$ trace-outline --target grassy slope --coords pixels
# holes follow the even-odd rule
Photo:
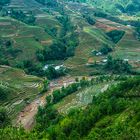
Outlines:
[[[12,58],[8,56],[6,56],[11,63],[14,64],[19,61],[21,61],[27,59],[34,61],[36,61],[36,54],[35,54],[38,49],[42,49],[44,45],[45,46],[50,46],[48,45],[52,44],[53,39],[46,31],[45,33],[45,28],[48,27],[49,29],[53,27],[57,27],[59,29],[61,25],[59,23],[54,17],[54,16],[49,13],[47,13],[44,11],[48,8],[38,3],[34,0],[31,0],[30,2],[27,0],[11,0],[11,2],[9,6],[5,8],[12,8],[24,11],[25,12],[32,11],[33,13],[36,17],[36,26],[32,26],[25,24],[21,22],[8,17],[0,17],[0,38],[5,39],[11,40],[13,43],[13,47],[22,51],[22,52],[17,55],[16,57]]]
[[[11,117],[15,117],[23,108],[26,104],[28,100],[29,102],[32,100],[42,91],[43,87],[43,79],[33,76],[26,75],[23,70],[16,69],[9,67],[4,66],[0,66],[0,86],[3,88],[10,90],[12,92],[9,92],[6,99],[2,101],[0,101],[0,106],[6,107],[8,111],[11,116]]]
[[[47,43],[44,45],[49,45],[51,42],[52,38],[45,32],[43,28],[35,26],[30,26],[13,19],[6,17],[4,18],[0,18],[0,24],[1,22],[0,29],[0,35],[1,39],[11,40],[13,44],[12,44],[15,49],[18,49],[22,51],[22,52],[18,54],[16,58],[9,58],[10,61],[11,59],[14,64],[16,60],[19,61],[27,59],[34,60],[36,60],[36,56],[35,54],[38,49],[42,49],[42,48],[44,44],[42,44],[43,41]],[[35,40],[38,39],[39,41]],[[7,55],[6,57],[8,57]]]
[[[102,82],[104,83],[99,83],[94,85],[94,86],[89,87],[85,89],[82,89],[82,90],[72,94],[66,97],[61,101],[54,106],[58,109],[58,110],[60,113],[64,113],[64,114],[69,112],[72,108],[73,109],[81,107],[84,107],[88,105],[88,104],[92,102],[92,100],[93,96],[97,96],[97,95],[105,90],[110,86],[111,86],[111,83],[109,82]]]
[[[83,13],[84,10],[89,11],[93,18],[92,12],[96,9],[88,7],[84,9],[82,4],[77,5],[82,8],[81,9],[74,5],[69,3],[70,4],[67,4],[66,8],[69,12],[72,18],[72,22],[76,25],[78,26],[77,30],[79,34],[79,45],[76,50],[75,55],[75,56],[65,61],[65,65],[71,69],[72,70],[71,74],[76,75],[87,75],[92,72],[96,70],[94,69],[86,66],[87,63],[94,63],[94,61],[99,61],[103,60],[107,56],[101,56],[95,57],[97,56],[92,56],[91,51],[94,50],[99,49],[103,44],[107,44],[115,48],[112,55],[119,58],[124,59],[129,59],[131,64],[138,70],[140,57],[140,51],[139,49],[140,45],[140,41],[137,40],[134,34],[134,30],[132,27],[128,27],[102,18],[96,18],[96,24],[93,26],[89,25],[82,17],[83,16],[79,13]],[[105,33],[112,30],[124,30],[126,33],[124,37],[116,45],[109,41],[106,36]]]
[[[100,18],[97,18],[98,22],[96,23],[96,27],[106,32],[107,32],[114,29],[117,30],[123,30],[125,31],[125,35],[123,37],[116,45],[115,49],[112,54],[114,57],[124,59],[129,59],[129,61],[135,68],[135,69],[139,71],[140,61],[139,63],[140,57],[140,41],[136,38],[135,33],[135,31],[133,27],[124,26],[108,20]]]
[[[120,4],[125,7],[125,6],[131,2],[131,0],[113,0],[113,3],[112,0],[89,0],[89,4],[90,4],[96,7],[100,8],[105,11],[108,12],[113,13],[113,14],[117,12],[121,13],[120,12],[118,9],[117,11],[117,8],[115,6],[115,4]]]
[[[120,81],[116,84],[111,82],[112,86],[103,92],[99,91],[99,86],[97,91],[95,85],[94,85],[89,88],[79,92],[76,96],[79,96],[79,100],[77,101],[77,105],[74,103],[75,99],[74,94],[69,96],[70,97],[65,97],[65,99],[59,103],[54,106],[57,107],[63,107],[58,111],[65,113],[71,109],[73,110],[68,114],[61,114],[64,116],[54,121],[51,116],[52,122],[49,126],[45,125],[48,120],[46,110],[47,112],[47,107],[44,107],[44,110],[40,110],[40,116],[38,119],[39,122],[41,122],[38,130],[44,131],[45,134],[50,134],[50,138],[49,136],[48,139],[54,138],[59,139],[63,139],[61,138],[72,140],[76,137],[76,139],[85,140],[99,139],[100,140],[104,139],[107,140],[109,139],[116,140],[116,139],[121,140],[130,139],[135,140],[139,140],[140,132],[140,115],[139,111],[140,107],[140,92],[139,94],[140,86],[140,77],[132,77],[124,80]],[[81,100],[84,106],[87,102],[90,104],[86,107],[79,106],[78,102],[80,102]],[[83,98],[80,94],[85,95],[83,94],[89,95]],[[70,100],[74,102],[64,103]],[[48,110],[51,108],[51,106],[48,106]],[[49,130],[53,130],[53,133]],[[92,94],[93,98],[90,97]],[[83,109],[79,108],[83,107]],[[73,137],[73,133],[75,134]],[[47,135],[43,135],[44,137]],[[78,108],[77,109],[72,108]]]
[[[71,5],[71,4],[67,6],[67,9],[70,13],[71,18],[72,22],[76,27],[77,25],[77,31],[79,34],[79,43],[78,47],[77,47],[75,52],[75,56],[65,61],[65,65],[71,69],[72,69],[72,73],[70,74],[77,75],[87,75],[94,70],[92,69],[94,68],[90,68],[85,65],[91,60],[92,62],[102,60],[102,57],[93,57],[91,52],[93,51],[91,50],[97,50],[101,48],[103,44],[108,44],[112,47],[115,45],[110,41],[107,39],[106,39],[107,37],[104,32],[94,26],[88,24],[82,17],[82,15],[77,12],[75,5]],[[84,7],[81,5],[79,5],[80,8]]]
[[[72,23],[77,27],[77,31],[79,34],[79,45],[76,49],[75,56],[68,59],[64,63],[67,67],[71,69],[70,74],[75,75],[87,75],[95,70],[96,73],[96,69],[86,66],[87,63],[93,63],[96,61],[100,61],[106,58],[106,56],[101,56],[97,57],[92,55],[91,51],[100,49],[103,44],[107,44],[113,47],[116,45],[107,39],[105,32],[115,29],[121,30],[125,30],[127,32],[120,42],[118,43],[114,53],[112,54],[116,57],[120,57],[124,59],[128,59],[138,61],[140,57],[139,54],[139,50],[140,42],[134,37],[133,33],[133,29],[127,27],[110,21],[105,19],[97,18],[97,23],[93,26],[89,25],[82,17],[82,13],[87,10],[91,16],[95,18],[92,13],[96,9],[89,6],[85,6],[81,4],[77,4],[67,3],[64,7],[68,14],[70,15]],[[9,58],[12,63],[23,60],[26,58],[31,60],[36,61],[35,53],[38,49],[42,49],[42,47],[48,45],[52,43],[53,38],[44,31],[45,27],[49,29],[55,27],[58,29],[58,34],[61,29],[61,24],[57,21],[55,17],[58,13],[53,12],[53,14],[42,11],[43,7],[41,5],[39,9],[37,4],[34,0],[30,3],[25,0],[22,0],[24,9],[25,11],[29,9],[29,7],[40,10],[41,11],[34,12],[37,18],[36,22],[36,26],[30,26],[12,19],[8,18],[0,18],[1,26],[0,33],[3,38],[10,39],[14,42],[14,47],[19,49],[24,52],[19,53],[16,58]],[[11,6],[19,6],[20,1],[12,0]],[[133,63],[137,68],[139,64],[135,64]],[[7,23],[9,25],[3,25]],[[36,41],[37,38],[40,41]]]

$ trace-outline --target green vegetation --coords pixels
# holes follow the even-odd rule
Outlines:
[[[107,34],[107,35],[111,40],[112,41],[115,43],[118,43],[121,39],[125,33],[124,31],[114,30],[112,31],[111,31],[105,34]]]
[[[0,128],[2,128],[8,126],[10,122],[10,120],[8,116],[7,112],[4,108],[0,107]]]
[[[44,75],[46,75],[48,79],[53,80],[51,79],[55,79],[62,76],[66,75],[66,71],[65,68],[60,68],[59,70],[55,70],[55,68],[51,66],[50,65],[44,73]]]
[[[90,0],[89,3],[95,6],[96,6],[104,11],[115,15],[118,14],[124,14],[122,13],[131,14],[136,14],[140,9],[140,2],[137,0],[115,0],[112,4],[112,1],[110,0],[103,0],[105,1],[99,0]]]
[[[33,76],[26,75],[24,71],[22,70],[4,66],[0,66],[0,106],[6,108],[7,112],[8,110],[8,115],[13,119],[11,120],[15,119],[16,115],[30,102],[40,93],[44,90],[45,90],[44,86],[43,79]]]
[[[9,95],[11,91],[9,89],[5,89],[7,88],[1,86],[0,89],[0,101],[5,101],[8,97],[8,93]]]
[[[139,131],[139,103],[139,87],[140,89],[139,77],[128,78],[128,79],[113,86],[104,92],[104,93],[93,96],[93,100],[91,104],[89,104],[86,108],[80,109],[71,110],[68,114],[62,115],[54,108],[52,104],[48,104],[43,108],[39,108],[37,119],[37,124],[35,129],[29,133],[26,132],[22,129],[11,128],[7,128],[7,127],[0,131],[1,135],[0,135],[2,139],[6,139],[7,137],[14,138],[20,137],[25,138],[29,138],[44,139],[51,139],[49,140],[58,139],[56,140],[63,139],[67,139],[71,140],[76,139],[92,140],[90,139],[103,139],[101,138],[108,139],[108,138],[115,139],[139,139],[140,134]],[[2,135],[6,133],[8,135]]]
[[[90,16],[85,14],[84,16],[83,14],[83,18],[85,18],[87,22],[91,25],[94,25],[96,23],[95,19],[91,18]]]
[[[53,99],[52,103],[53,101],[53,103],[57,103],[65,97],[77,91],[81,88],[83,88],[87,87],[92,84],[92,81],[89,81],[84,78],[82,79],[81,80],[77,82],[72,84],[65,88],[66,87],[62,87],[62,89],[58,90],[56,90],[52,93]]]
[[[25,14],[21,11],[11,10],[10,15],[11,17],[23,22],[27,24],[31,24],[31,25],[35,23],[36,18],[34,17],[32,13],[31,13],[27,15]]]
[[[106,139],[109,138],[116,139],[114,138],[122,139],[129,138],[134,139],[138,139],[139,135],[139,127],[136,126],[139,125],[139,120],[136,118],[139,118],[139,112],[138,114],[139,106],[139,99],[135,99],[136,94],[137,95],[139,96],[137,91],[140,87],[139,82],[139,78],[133,78],[119,84],[118,85],[111,88],[104,93],[100,95],[96,96],[93,97],[93,103],[88,106],[83,110],[73,110],[67,115],[63,117],[58,115],[58,113],[53,107],[49,106],[43,111],[44,110],[40,108],[38,116],[37,121],[40,122],[39,130],[45,130],[41,127],[48,128],[46,132],[46,133],[49,132],[48,139],[65,139],[69,138],[71,140],[75,138],[82,139],[92,139],[96,138],[100,139],[102,138]],[[46,115],[42,112],[47,112],[48,108],[50,113],[51,114],[46,113]],[[129,112],[131,112],[132,111],[136,112],[131,116]],[[113,128],[113,132],[108,131]],[[43,118],[41,116],[44,114]],[[122,119],[125,117],[127,119]],[[132,120],[130,119],[133,118]],[[129,124],[128,122],[129,119]],[[118,122],[121,121],[120,123]]]
[[[1,0],[0,2],[0,6],[3,6],[10,3],[10,0]]]
[[[136,36],[139,40],[140,38],[140,28],[136,28]]]
[[[31,139],[60,140],[91,140],[95,139],[100,140],[104,139],[119,140],[139,140],[140,136],[140,101],[139,103],[140,80],[139,76],[140,72],[140,9],[140,4],[139,0],[112,0],[24,0],[1,0],[0,3],[0,78],[0,139],[5,140]],[[15,128],[16,122],[15,118],[21,111],[19,119],[22,122],[26,121],[26,115],[33,116],[36,120],[33,129],[28,132],[21,127]],[[44,93],[48,93],[46,99],[46,103],[44,106]],[[38,113],[34,116],[38,105],[43,105],[38,108]],[[23,109],[27,106],[30,110]],[[33,108],[31,103],[34,99]],[[73,83],[74,76],[77,77]],[[32,121],[27,124],[31,125]],[[68,79],[64,76],[68,75]],[[63,83],[65,85],[60,88]],[[62,76],[64,77],[57,79]]]
[[[106,55],[114,50],[108,46],[109,45],[104,44],[99,51],[104,55]]]
[[[107,62],[104,67],[106,68],[104,69],[108,69],[107,70],[112,72],[113,73],[117,73],[115,74],[119,73],[117,74],[124,73],[132,73],[132,69],[130,64],[126,61],[119,59],[113,59],[110,55],[107,60]]]
[[[53,43],[53,44],[48,47],[44,47],[46,48],[43,50],[41,50],[37,51],[37,57],[39,61],[57,60],[63,60],[68,57],[73,56],[74,54],[75,49],[78,44],[78,39],[77,34],[73,31],[75,31],[75,26],[74,28],[71,22],[69,17],[64,13],[61,17],[57,17],[57,19],[62,25],[62,29],[59,35]],[[51,35],[54,31],[55,33],[53,33],[54,37],[56,33],[56,32],[54,29],[53,31],[51,29]]]

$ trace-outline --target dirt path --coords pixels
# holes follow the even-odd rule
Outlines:
[[[53,90],[60,88],[63,86],[66,86],[74,82],[75,82],[75,78],[73,77],[65,77],[55,80],[51,81],[50,84],[50,88],[48,92],[46,93],[41,97],[39,97],[31,103],[24,108],[24,110],[22,110],[19,114],[17,118],[17,126],[18,126],[22,125],[26,130],[30,130],[34,125],[34,118],[38,110],[39,105],[40,106],[44,106],[46,102],[46,100],[45,100],[47,95],[51,94]]]

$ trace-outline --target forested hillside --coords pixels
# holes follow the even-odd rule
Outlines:
[[[104,92],[100,94],[94,96],[91,104],[82,109],[75,109],[71,110],[68,114],[60,114],[54,106],[56,102],[49,102],[49,98],[47,98],[47,104],[44,108],[39,108],[39,111],[37,115],[37,122],[36,126],[32,132],[28,133],[21,129],[16,129],[9,127],[10,128],[5,127],[2,131],[2,128],[0,132],[1,133],[0,137],[5,140],[10,137],[12,139],[17,139],[21,138],[26,139],[38,139],[63,140],[61,139],[67,140],[71,140],[76,139],[74,140],[82,139],[86,140],[99,139],[117,139],[126,140],[124,139],[138,140],[140,136],[140,130],[139,126],[140,120],[139,111],[140,107],[139,100],[140,80],[138,76],[134,78],[129,78],[119,83],[114,85]],[[2,125],[7,119],[5,116],[5,120],[3,120]]]
[[[92,5],[105,11],[105,12],[109,12],[113,14],[127,13],[128,14],[139,14],[140,8],[140,1],[138,0],[112,0],[114,1],[110,0],[65,0],[68,1],[79,2],[84,3],[88,3]]]
[[[139,140],[140,136],[140,114],[139,112],[140,106],[139,100],[140,86],[140,1],[139,0],[0,0],[0,139],[5,140],[24,140],[37,139],[54,140],[104,140]]]

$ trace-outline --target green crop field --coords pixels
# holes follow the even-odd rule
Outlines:
[[[0,88],[6,89],[6,90],[11,92],[6,93],[6,97],[4,99],[0,100],[0,106],[6,107],[11,118],[14,118],[27,104],[28,103],[38,96],[38,94],[42,91],[43,87],[43,79],[33,76],[28,75],[27,76],[23,70],[15,69],[10,67],[4,66],[0,66]]]
[[[140,101],[139,103],[140,96],[139,92],[140,88],[140,33],[140,0],[0,0],[0,139],[3,140],[33,139],[38,140],[92,140],[96,139],[101,140],[139,140],[140,136]]]
[[[112,84],[114,83],[105,82],[103,83],[95,84],[95,85],[88,88],[84,89],[66,97],[60,102],[55,105],[55,108],[59,110],[58,111],[61,113],[65,113],[64,114],[69,112],[71,109],[84,108],[89,104],[92,102],[93,96],[97,96],[100,92],[101,93],[111,86],[111,84]]]
[[[20,22],[16,20],[14,20],[10,18],[0,18],[0,33],[1,39],[11,40],[12,42],[13,47],[22,51],[22,53],[19,53],[16,58],[9,58],[9,61],[10,59],[12,63],[14,63],[18,61],[22,61],[27,59],[32,60],[36,60],[36,54],[35,54],[38,49],[42,49],[43,47],[43,45],[50,45],[52,42],[52,38],[46,33],[42,27],[34,26],[30,26]],[[9,57],[7,56],[6,56],[7,58]],[[46,43],[43,43],[44,42]]]

